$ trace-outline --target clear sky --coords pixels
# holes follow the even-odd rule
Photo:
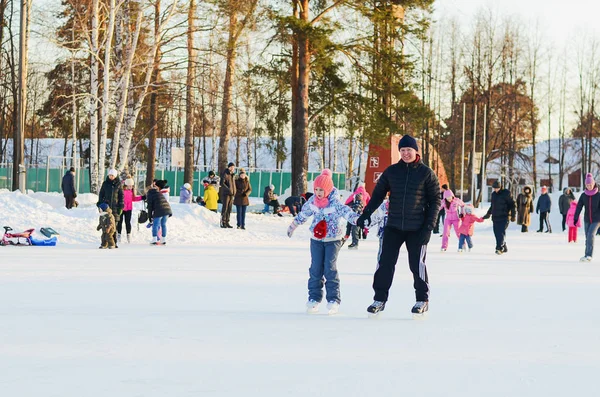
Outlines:
[[[528,23],[534,23],[539,22],[540,30],[544,35],[553,40],[558,44],[562,44],[582,31],[586,31],[600,36],[600,25],[598,21],[600,9],[600,3],[594,0],[572,0],[568,1],[546,0],[436,0],[434,7],[436,17],[449,16],[457,17],[464,25],[469,26],[473,19],[473,15],[482,8],[489,7],[493,10],[497,10],[499,15],[514,15]]]

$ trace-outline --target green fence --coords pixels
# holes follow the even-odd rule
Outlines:
[[[36,168],[27,168],[26,186],[28,190],[48,192],[61,192],[61,180],[68,168],[51,168],[40,167]],[[248,174],[252,188],[251,197],[262,197],[265,186],[274,185],[276,194],[281,195],[291,186],[291,172],[264,170],[257,170]],[[170,194],[178,197],[180,188],[183,183],[184,174],[183,170],[178,171],[159,170],[155,171],[155,179],[166,179],[171,187]],[[83,193],[90,192],[89,171],[86,169],[76,171],[76,176],[78,187],[78,192]],[[0,167],[0,188],[10,189],[12,185],[12,167]],[[194,195],[203,195],[204,191],[201,181],[208,176],[208,171],[195,171],[194,175],[193,188]],[[344,173],[333,173],[334,185],[339,189],[345,189],[346,179]],[[145,172],[138,172],[134,177],[138,191],[142,191],[145,180]],[[312,182],[321,172],[308,172],[307,179]]]

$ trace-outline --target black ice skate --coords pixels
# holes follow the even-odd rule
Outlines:
[[[377,315],[385,309],[385,302],[379,301],[374,301],[367,309],[368,312],[370,317],[376,316]]]
[[[413,307],[411,311],[413,315],[413,317],[420,317],[424,315],[428,310],[428,302],[422,301],[417,301]]]
[[[347,247],[350,249],[358,249],[358,244],[356,243],[352,243]]]

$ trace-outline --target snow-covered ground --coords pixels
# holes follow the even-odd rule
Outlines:
[[[433,235],[427,259],[432,292],[429,315],[423,320],[413,320],[409,312],[415,298],[403,248],[388,304],[380,319],[367,319],[366,308],[372,301],[372,276],[376,265],[377,241],[371,235],[355,252],[343,247],[338,259],[343,303],[337,316],[304,314],[309,259],[307,226],[301,226],[290,240],[284,235],[291,218],[248,214],[247,231],[218,228],[218,216],[197,206],[173,204],[175,214],[169,221],[169,245],[162,247],[148,246],[150,230],[134,226],[134,242],[114,250],[100,250],[94,195],[81,195],[79,208],[67,212],[60,195],[0,193],[0,223],[16,230],[51,226],[61,233],[57,247],[0,247],[0,390],[2,396],[36,397],[227,396],[446,396],[516,396],[539,397],[593,394],[600,365],[600,258],[586,264],[577,261],[583,254],[583,232],[577,244],[567,244],[567,236],[561,232],[557,210],[552,215],[555,234],[521,233],[513,223],[508,233],[509,254],[495,256],[490,220],[476,226],[473,253],[456,253],[457,238],[451,237],[449,252],[440,253],[441,238]],[[529,229],[537,230],[537,217]]]

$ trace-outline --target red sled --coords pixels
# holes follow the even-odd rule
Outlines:
[[[4,233],[0,241],[0,245],[4,246],[11,245],[24,245],[22,246],[32,245],[31,235],[35,229],[29,229],[23,232],[17,233],[13,233],[12,228],[8,226],[4,226]]]

